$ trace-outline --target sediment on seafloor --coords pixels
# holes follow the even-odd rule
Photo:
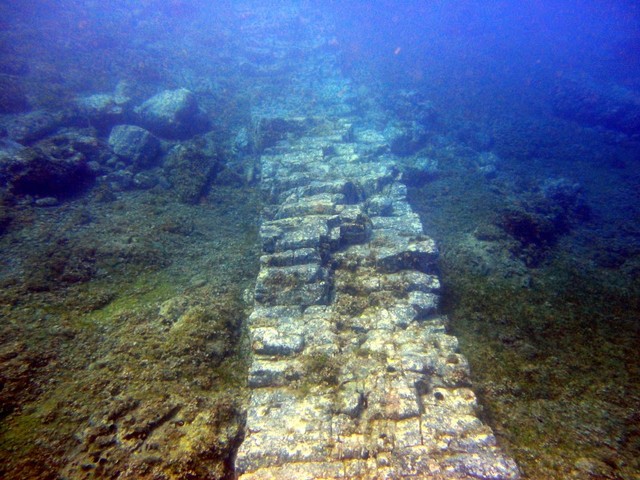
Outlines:
[[[517,479],[520,472],[512,459],[502,453],[490,428],[476,417],[476,397],[469,387],[468,361],[458,353],[456,338],[446,333],[446,318],[437,312],[439,283],[436,270],[437,249],[432,239],[424,234],[420,221],[406,201],[406,188],[400,181],[383,136],[374,130],[355,128],[347,119],[307,122],[316,126],[299,137],[266,150],[260,157],[261,184],[271,202],[265,209],[260,234],[263,254],[255,289],[255,308],[248,321],[252,355],[248,386],[253,390],[247,414],[246,433],[236,459],[236,471],[241,479],[396,478]]]

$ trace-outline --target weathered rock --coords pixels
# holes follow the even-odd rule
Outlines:
[[[148,131],[140,127],[132,125],[118,125],[112,128],[108,141],[109,145],[115,154],[123,160],[138,169],[147,168],[153,165],[158,157],[160,146],[160,141],[152,134]]]
[[[428,134],[425,128],[416,122],[409,122],[411,123],[392,124],[385,129],[384,134],[390,147],[391,152],[398,155],[409,155],[414,153],[424,147],[428,139]]]
[[[421,187],[438,177],[438,163],[435,159],[424,157],[419,157],[417,158],[411,158],[410,161],[400,167],[403,173],[402,180],[405,185],[416,187]]]
[[[255,294],[255,298],[258,303],[266,305],[298,305],[303,306],[323,304],[327,302],[330,285],[326,270],[319,265],[314,263],[284,267],[262,268],[257,280]]]
[[[380,248],[377,257],[377,263],[380,270],[386,272],[391,273],[407,269],[414,269],[421,272],[429,273],[435,271],[435,264],[437,257],[437,250],[431,239],[425,240],[407,241],[405,245],[402,244]]]
[[[514,253],[522,257],[529,266],[535,266],[541,261],[549,248],[557,242],[560,237],[566,234],[575,226],[589,218],[590,214],[590,209],[583,199],[580,185],[561,178],[559,179],[547,179],[541,186],[540,190],[534,192],[523,200],[503,211],[498,221],[499,226],[510,236],[518,242],[518,246],[514,249]]]
[[[302,351],[304,347],[304,337],[301,335],[284,333],[273,327],[264,327],[260,328],[255,328],[252,332],[253,343],[252,347],[255,352],[261,355],[290,355]]]
[[[425,125],[391,121],[402,128],[397,137],[354,125],[353,118],[337,118],[349,111],[355,94],[338,75],[313,79],[314,113],[325,112],[323,120],[299,118],[297,112],[287,115],[288,104],[257,104],[254,111],[257,119],[253,145],[260,155],[257,169],[267,202],[260,231],[262,254],[255,292],[254,310],[248,321],[252,357],[248,381],[252,391],[247,413],[246,434],[235,461],[236,473],[241,480],[260,479],[465,479],[476,478],[514,480],[520,477],[516,464],[501,452],[490,429],[478,419],[476,399],[469,387],[469,368],[466,359],[458,353],[457,339],[446,333],[447,318],[437,313],[440,283],[436,275],[438,251],[432,239],[425,235],[419,217],[411,210],[394,151],[405,154],[421,149],[428,137]],[[408,94],[401,108],[429,110],[428,106],[413,106],[420,98]],[[323,56],[320,72],[329,72],[330,54]],[[280,40],[272,49],[287,51],[287,40]],[[277,20],[268,16],[270,30]],[[260,50],[269,59],[274,51]],[[316,103],[332,105],[326,111]]]
[[[178,145],[171,150],[166,157],[163,165],[163,169],[170,184],[172,190],[182,202],[190,204],[195,204],[206,194],[209,187],[216,174],[221,167],[216,158],[207,155],[198,148],[187,144],[188,145]]]
[[[10,116],[2,120],[2,127],[6,130],[8,138],[19,143],[27,145],[40,140],[52,133],[62,126],[67,123],[64,112],[53,112],[42,110],[38,110],[21,115]]]
[[[125,114],[124,108],[116,102],[115,98],[109,94],[95,94],[89,96],[77,98],[76,103],[81,115],[86,119],[89,124],[102,131],[106,131],[113,126],[123,122]]]
[[[38,199],[34,202],[36,206],[41,207],[48,207],[57,206],[59,203],[58,199],[54,197],[44,197]]]
[[[205,114],[199,109],[195,94],[184,88],[164,91],[147,100],[135,110],[141,124],[157,135],[172,139],[186,139],[198,133],[204,132],[208,127],[208,121]]]
[[[318,248],[322,245],[328,242],[329,228],[327,218],[320,216],[307,216],[309,217],[284,219],[262,223],[260,234],[263,246],[263,252],[268,253],[281,252],[306,248]]]
[[[278,141],[285,139],[288,135],[299,136],[312,127],[315,122],[311,119],[305,117],[293,118],[280,118],[282,117],[268,118],[264,117],[259,119],[255,128],[255,134],[254,143],[257,150],[261,151],[272,146],[276,145]]]
[[[31,148],[25,148],[0,163],[0,178],[7,185],[14,194],[64,198],[72,196],[80,192],[93,183],[96,173],[91,167],[88,157],[97,154],[100,148],[96,138],[76,131],[69,131],[38,143]]]
[[[150,189],[157,185],[159,181],[157,175],[147,171],[136,173],[133,178],[133,183],[136,188],[145,190]]]
[[[102,180],[108,187],[109,190],[115,190],[122,191],[131,189],[135,186],[133,182],[134,176],[133,172],[126,170],[118,170],[105,176]]]
[[[123,108],[132,102],[133,99],[136,95],[136,89],[134,84],[126,80],[122,80],[117,83],[113,96],[113,99],[116,105],[120,106]]]
[[[0,164],[4,162],[8,162],[14,156],[19,152],[27,148],[18,143],[11,140],[5,139],[0,139]]]
[[[398,90],[391,99],[390,106],[398,118],[404,120],[416,120],[426,127],[432,127],[438,125],[439,121],[439,114],[433,104],[425,95],[425,94],[415,90]]]

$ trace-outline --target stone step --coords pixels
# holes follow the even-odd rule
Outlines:
[[[331,281],[328,270],[319,263],[308,263],[283,267],[269,267],[261,269],[256,282],[255,291],[255,300],[258,304],[267,305],[291,305],[308,306],[328,303],[331,284]]]
[[[321,216],[311,216],[290,218],[264,222],[260,229],[260,236],[262,243],[262,249],[264,253],[277,253],[305,248],[311,248],[318,249],[328,242],[330,225],[332,219],[336,225],[338,222],[335,217]]]
[[[281,219],[295,217],[301,217],[309,215],[336,215],[342,211],[342,207],[346,202],[345,196],[340,193],[334,194],[322,193],[316,195],[299,198],[291,197],[283,202],[278,208],[275,219]]]

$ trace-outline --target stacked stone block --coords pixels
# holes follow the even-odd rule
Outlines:
[[[437,249],[432,239],[425,235],[418,217],[411,209],[382,136],[373,131],[355,131],[346,120],[325,121],[300,138],[279,143],[261,156],[262,186],[272,202],[266,209],[260,232],[263,254],[255,291],[255,308],[248,321],[253,356],[248,379],[252,394],[247,414],[246,437],[235,460],[237,473],[243,479],[305,479],[332,478],[519,479],[516,464],[501,452],[490,429],[476,417],[476,397],[469,387],[469,371],[466,359],[458,353],[457,340],[446,333],[446,318],[437,313],[439,282],[436,272]]]

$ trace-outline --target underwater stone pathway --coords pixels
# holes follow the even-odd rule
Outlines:
[[[246,436],[237,454],[236,472],[241,480],[342,478],[517,479],[520,474],[514,461],[502,453],[490,428],[476,417],[476,398],[469,386],[469,371],[466,359],[458,353],[457,339],[445,333],[446,318],[437,313],[439,281],[434,271],[438,251],[407,202],[405,186],[400,182],[382,135],[372,130],[355,131],[347,120],[317,122],[303,137],[267,150],[261,157],[261,184],[270,199],[260,231],[263,253],[255,290],[255,308],[248,321],[253,356],[248,379],[252,393],[247,415]]]

